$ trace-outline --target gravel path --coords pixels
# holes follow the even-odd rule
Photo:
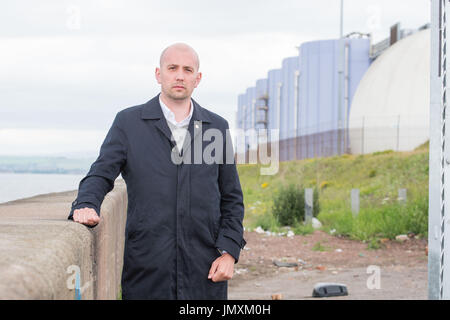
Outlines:
[[[334,299],[427,299],[427,255],[426,251],[427,241],[423,239],[410,238],[403,242],[389,240],[383,241],[383,247],[377,250],[369,249],[366,243],[333,236],[321,231],[315,231],[312,235],[288,237],[270,236],[253,232],[245,232],[244,236],[247,241],[247,246],[241,253],[240,261],[235,267],[235,275],[229,283],[229,299],[271,299],[273,294],[281,295],[283,299],[312,299],[312,292],[315,285],[320,282],[329,282],[346,284],[349,296],[331,298]],[[274,261],[285,263],[296,263],[298,267],[280,267],[274,265]]]

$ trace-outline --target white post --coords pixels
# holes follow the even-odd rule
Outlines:
[[[312,223],[313,213],[313,189],[311,188],[306,188],[305,191],[305,224],[310,224]]]
[[[359,189],[352,189],[351,192],[351,207],[352,213],[355,218],[358,216],[360,208],[359,193]]]
[[[401,188],[403,189],[398,189],[398,201],[401,202],[406,203],[407,201],[407,189]]]

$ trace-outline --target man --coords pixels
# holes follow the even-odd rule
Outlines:
[[[124,109],[118,113],[101,147],[99,156],[80,183],[77,198],[73,203],[69,219],[92,227],[100,222],[100,206],[105,196],[113,187],[115,178],[121,173],[127,185],[128,202],[122,287],[122,299],[227,299],[227,280],[231,279],[234,266],[244,245],[242,221],[244,213],[242,192],[234,160],[229,162],[232,147],[225,141],[230,141],[227,120],[203,108],[190,97],[201,80],[198,55],[192,48],[185,44],[177,43],[165,49],[161,55],[160,66],[155,72],[156,79],[161,86],[161,93],[144,104]],[[207,145],[202,136],[207,129],[216,129],[224,136],[220,160],[213,163],[198,160],[197,150],[203,151]],[[184,161],[173,161],[180,158]]]

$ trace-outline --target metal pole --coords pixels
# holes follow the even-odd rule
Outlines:
[[[299,125],[298,124],[299,104],[299,83],[300,71],[296,69],[294,77],[294,88],[295,86],[294,93],[294,121],[295,127],[293,136],[295,140],[294,141],[294,157],[290,159],[292,160],[296,160],[297,158],[297,151],[298,145],[297,147],[298,129]]]
[[[440,115],[439,111],[441,102],[440,101],[441,92],[440,81],[440,38],[440,27],[439,25],[441,0],[432,0],[431,5],[431,12],[430,67],[430,136],[429,159],[429,212],[428,235],[428,300],[439,300],[440,276],[440,264],[440,246],[439,244],[440,232],[439,224],[440,188],[439,174],[441,165],[439,162],[440,148]]]
[[[429,167],[429,206],[428,247],[428,299],[450,299],[450,264],[444,262],[449,259],[448,249],[450,245],[450,228],[446,227],[448,205],[445,199],[450,197],[450,189],[445,186],[450,179],[448,167],[450,163],[449,151],[445,144],[446,136],[450,134],[450,130],[446,130],[446,109],[447,105],[446,92],[447,84],[446,41],[447,29],[446,14],[448,1],[442,0],[431,0],[431,39],[430,84],[430,144]]]
[[[338,115],[338,145],[339,147],[338,154],[341,155],[343,150],[343,131],[342,133],[343,127],[343,103],[342,99],[343,95],[343,78],[342,80],[343,72],[343,61],[344,57],[343,34],[343,0],[341,0],[340,9],[340,29],[338,55]]]
[[[345,1],[341,0],[340,7],[340,38],[343,38],[343,10],[344,2]]]
[[[344,70],[343,76],[344,86],[344,94],[343,92],[344,100],[344,112],[345,110],[343,123],[344,137],[344,153],[349,153],[348,132],[348,117],[350,105],[349,104],[349,53],[350,47],[348,42],[342,45],[345,47],[343,48],[344,52],[344,66],[343,70]]]
[[[440,278],[441,282],[440,287],[440,299],[450,299],[450,264],[445,261],[449,259],[450,237],[450,229],[445,225],[449,215],[447,213],[450,209],[448,203],[445,199],[450,199],[450,188],[446,188],[450,180],[449,163],[450,165],[449,149],[445,143],[450,132],[450,130],[446,130],[447,108],[447,55],[447,35],[448,31],[447,24],[447,18],[448,0],[441,1],[442,8],[441,23],[441,30],[442,34],[441,39],[441,86],[440,129],[441,137],[440,154],[441,170],[440,174],[441,180],[441,192],[440,215],[440,228],[441,232],[440,239]]]

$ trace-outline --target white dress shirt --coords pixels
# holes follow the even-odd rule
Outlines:
[[[185,138],[189,123],[192,116],[193,112],[194,105],[191,99],[190,109],[190,113],[186,118],[179,122],[176,121],[174,113],[164,104],[159,96],[159,100],[163,114],[172,133],[172,136],[176,143],[179,153],[181,153],[182,148]]]

